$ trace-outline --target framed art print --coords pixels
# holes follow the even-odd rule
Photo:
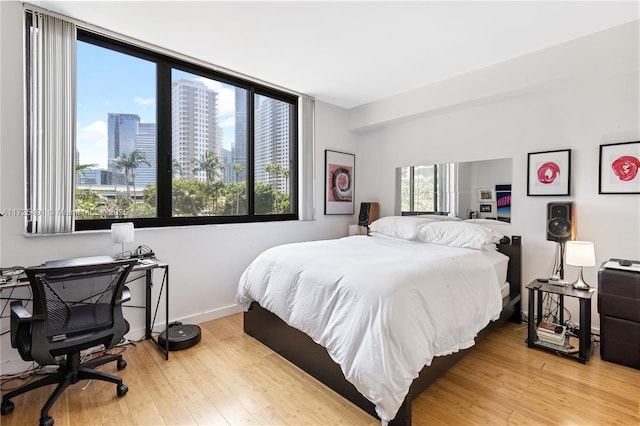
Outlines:
[[[478,193],[477,198],[478,196],[478,202],[482,203],[485,202],[491,202],[495,201],[495,195],[493,190],[491,189],[477,189]]]
[[[354,181],[355,155],[351,154],[328,150],[325,150],[325,215],[354,214]]]
[[[640,141],[635,142],[630,142],[600,145],[599,160],[599,194],[640,194]]]
[[[512,188],[511,184],[498,184],[495,186],[496,198],[496,206],[497,220],[500,221],[510,223],[511,221],[511,188]]]
[[[554,150],[556,151],[537,152],[528,154],[527,173],[527,196],[570,196],[571,150]]]

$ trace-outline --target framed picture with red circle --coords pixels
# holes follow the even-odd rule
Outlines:
[[[527,167],[527,196],[570,196],[571,158],[571,149],[559,150],[529,153]]]
[[[600,145],[599,162],[599,194],[640,194],[640,141],[629,142]]]

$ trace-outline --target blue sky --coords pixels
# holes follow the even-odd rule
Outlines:
[[[156,72],[154,63],[79,41],[77,47],[77,144],[81,164],[98,164],[102,169],[107,167],[107,121],[108,113],[126,113],[139,115],[142,122],[156,122]],[[178,79],[183,77],[199,79],[219,93],[218,109],[219,111],[218,122],[223,129],[223,145],[229,149],[235,134],[235,96],[233,87],[175,70],[171,78]]]

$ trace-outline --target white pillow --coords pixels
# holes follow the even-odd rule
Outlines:
[[[433,220],[442,221],[461,221],[461,219],[455,216],[442,215],[434,214],[421,214],[423,215],[418,215],[415,217],[424,218],[428,218]]]
[[[482,250],[489,244],[494,244],[499,242],[503,235],[489,228],[483,226],[461,221],[457,222],[453,221],[442,221],[430,223],[421,227],[418,232],[418,239],[425,242],[442,245]]]
[[[379,219],[370,224],[370,230],[371,232],[408,240],[412,240],[417,238],[418,229],[423,225],[427,223],[431,223],[432,219],[422,218],[418,218],[414,216],[387,216]]]
[[[510,223],[508,222],[500,221],[496,219],[477,218],[475,219],[468,219],[464,220],[465,222],[470,223],[489,225],[510,225]]]

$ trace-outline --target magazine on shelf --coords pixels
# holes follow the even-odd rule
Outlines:
[[[554,335],[556,336],[546,335],[542,333],[538,333],[538,339],[552,344],[560,345],[564,345],[566,341],[566,336]]]
[[[537,328],[537,332],[538,338],[547,342],[560,345],[564,344],[566,337],[567,328],[551,322],[541,321]]]
[[[548,342],[538,339],[536,342],[536,344],[564,353],[575,353],[579,351],[578,347],[570,343],[566,343],[563,345],[559,345]]]

